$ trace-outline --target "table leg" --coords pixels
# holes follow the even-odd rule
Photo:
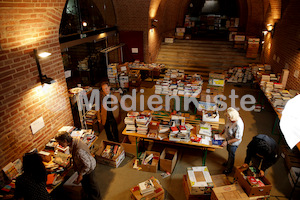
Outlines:
[[[207,154],[207,148],[204,149],[204,154],[202,162],[202,165],[205,166]]]
[[[138,140],[137,142],[138,138],[136,137],[135,136],[136,142],[136,154],[138,160]]]
[[[277,115],[274,123],[273,128],[271,133],[273,134],[271,135],[276,135],[274,133],[276,128],[279,121],[279,119]]]

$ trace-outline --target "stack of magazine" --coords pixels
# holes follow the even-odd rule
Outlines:
[[[145,196],[154,192],[155,188],[153,183],[151,179],[150,179],[148,180],[147,180],[143,182],[139,183],[139,188],[142,195]]]

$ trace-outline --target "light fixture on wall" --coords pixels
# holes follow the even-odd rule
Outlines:
[[[267,28],[268,32],[270,32],[272,37],[273,37],[275,32],[276,22],[274,25],[270,24],[267,24]]]
[[[39,74],[40,80],[42,84],[50,84],[55,83],[55,80],[51,79],[53,78],[47,77],[48,76],[42,74],[40,65],[39,60],[40,57],[43,58],[47,57],[51,55],[51,53],[47,52],[43,52],[39,54],[37,54],[37,50],[35,49],[33,50],[35,59],[37,66]]]
[[[156,28],[157,27],[156,23],[159,21],[156,19],[151,19],[151,28]]]
[[[264,35],[265,37],[267,35],[268,31],[267,29],[263,29],[262,32]]]

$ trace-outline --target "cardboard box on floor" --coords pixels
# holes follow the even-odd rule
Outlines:
[[[213,188],[211,195],[211,200],[248,200],[250,199],[239,184],[232,184],[234,185],[229,185]]]
[[[151,172],[155,172],[156,173],[157,171],[159,162],[160,154],[159,152],[149,151],[145,151],[144,157],[142,159],[141,157],[142,161],[142,162],[140,166],[141,167],[141,171]],[[153,154],[153,157],[151,165],[150,164],[144,165],[143,162],[145,158],[149,155],[152,154]]]
[[[81,183],[79,184],[74,184],[73,182],[77,179],[78,175],[77,172],[73,174],[63,185],[64,194],[70,199],[75,200],[81,200],[82,198],[82,193],[83,191]]]
[[[183,186],[185,194],[186,199],[189,200],[209,200],[211,195],[209,194],[195,195],[191,195],[190,192],[187,179],[187,175],[183,175]]]
[[[136,200],[164,200],[164,190],[163,188],[158,181],[158,180],[153,177],[149,178],[151,179],[154,185],[155,189],[156,190],[152,193],[145,196],[141,195],[138,185],[130,189],[131,195],[131,199]]]
[[[226,175],[224,174],[220,174],[218,175],[213,175],[211,176],[214,186],[214,188],[223,186],[227,185],[231,185],[231,184]]]
[[[241,186],[245,191],[248,195],[249,197],[258,196],[264,196],[269,195],[272,187],[271,183],[269,182],[265,176],[260,178],[260,179],[265,185],[266,186],[259,187],[255,186],[251,186],[249,183],[244,177],[242,173],[243,172],[238,165],[236,168],[235,166],[235,172],[234,177]],[[245,168],[242,169],[245,170]]]
[[[187,179],[189,190],[191,195],[196,195],[207,194],[211,193],[213,186],[213,182],[212,180],[209,172],[207,166],[200,166],[202,167],[197,167],[187,168]]]
[[[132,143],[128,137],[129,136],[125,136],[121,144],[123,145],[121,146],[123,146],[126,153],[129,153],[133,155],[136,155],[137,152],[136,147],[136,143],[134,142]]]
[[[96,153],[97,158],[97,162],[101,164],[108,165],[117,168],[125,158],[125,152],[123,146],[119,143],[108,141],[102,140],[100,144],[99,149]],[[101,155],[103,151],[106,147],[106,145],[118,145],[120,146],[120,150],[119,150],[117,155],[116,155],[111,159],[105,158],[101,156]]]
[[[198,195],[191,195],[190,192],[187,180],[187,176],[185,174],[183,177],[183,185],[185,193],[186,199],[189,200],[199,200],[197,199],[205,200],[209,200],[211,198],[211,194],[210,193],[206,194]],[[221,174],[217,175],[213,175],[211,176],[214,186],[214,188],[223,186],[230,185],[230,183],[226,175],[224,174]]]
[[[178,151],[176,149],[166,148],[165,148],[161,154],[160,159],[160,170],[172,173],[173,170],[175,166],[177,161],[177,157]]]

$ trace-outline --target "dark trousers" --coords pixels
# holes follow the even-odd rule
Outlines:
[[[85,195],[86,198],[84,199],[91,200],[100,200],[101,198],[100,190],[96,180],[95,174],[95,170],[94,169],[91,173],[84,175],[82,181],[81,180],[82,187],[84,191]]]
[[[238,146],[227,145],[228,156],[227,167],[226,165],[226,170],[232,170],[233,166],[234,166],[235,158],[235,153],[238,147]]]
[[[104,126],[107,137],[108,140],[116,142],[119,142],[118,125],[114,117],[112,116],[108,116],[107,120],[106,121],[105,126]]]

